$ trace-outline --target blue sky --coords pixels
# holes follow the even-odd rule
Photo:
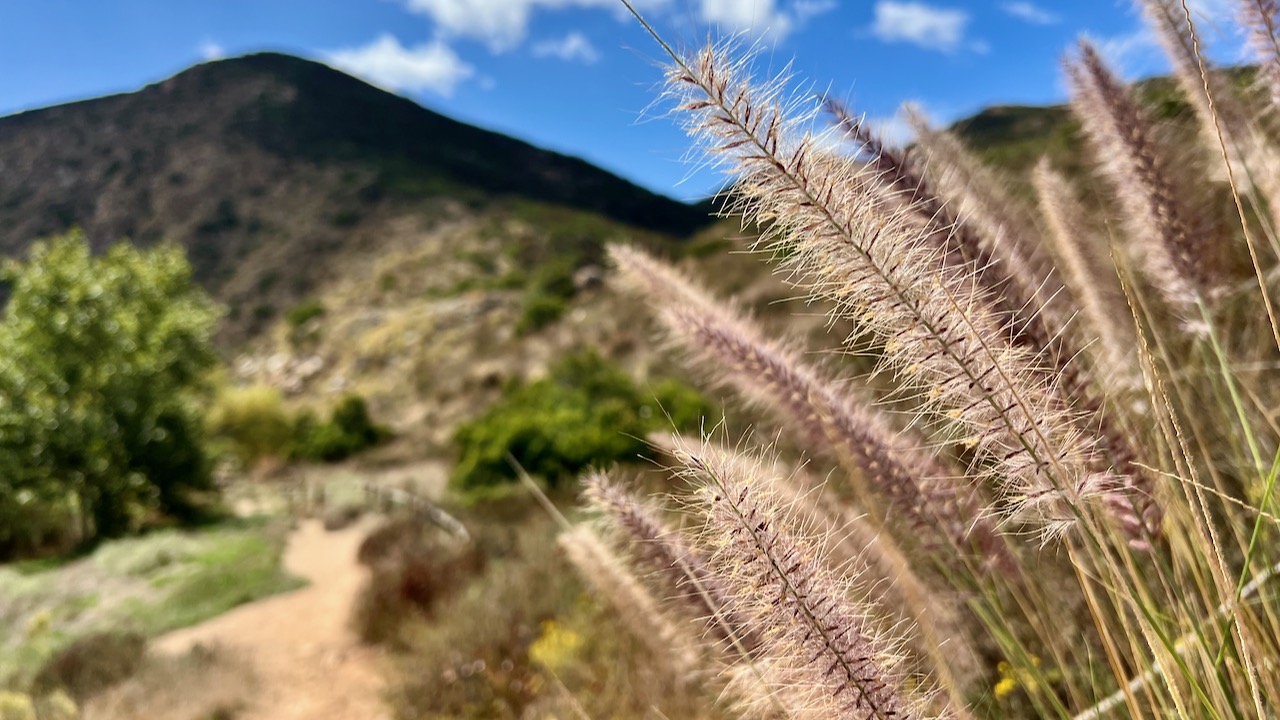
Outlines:
[[[285,51],[328,62],[448,115],[586,159],[662,193],[687,199],[702,196],[720,183],[716,177],[683,161],[687,141],[660,105],[653,105],[660,77],[659,50],[620,10],[619,0],[0,0],[0,114],[138,88],[203,60],[263,50]],[[765,70],[792,62],[798,76],[830,90],[896,134],[895,110],[903,100],[917,101],[938,121],[954,120],[989,104],[1059,102],[1065,97],[1058,59],[1083,32],[1093,36],[1127,76],[1141,76],[1164,68],[1154,42],[1128,0],[634,0],[668,38],[685,45],[727,33],[741,33],[770,47],[758,60]],[[1228,24],[1227,0],[1196,0],[1193,5],[1220,60],[1239,60],[1235,30]]]

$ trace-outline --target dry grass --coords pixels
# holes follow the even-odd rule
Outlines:
[[[82,720],[153,720],[160,717],[169,720],[232,720],[248,705],[257,689],[251,665],[245,660],[221,648],[198,646],[185,655],[174,657],[148,657],[140,669],[130,680],[92,698],[83,707]]]

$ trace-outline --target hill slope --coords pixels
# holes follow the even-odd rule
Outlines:
[[[0,253],[18,255],[36,238],[80,225],[98,247],[126,237],[145,244],[167,238],[186,246],[200,281],[233,308],[229,334],[234,339],[254,334],[280,312],[335,275],[353,252],[367,252],[391,240],[393,221],[410,213],[426,224],[483,211],[514,199],[561,207],[663,234],[681,236],[706,223],[706,211],[658,196],[578,159],[542,150],[520,141],[457,122],[321,64],[284,55],[261,54],[200,65],[139,91],[22,113],[0,121]]]

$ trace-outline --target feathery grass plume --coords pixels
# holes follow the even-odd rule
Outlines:
[[[600,512],[629,540],[628,544],[639,562],[651,573],[661,577],[663,585],[682,603],[693,618],[705,621],[707,629],[722,652],[729,654],[736,652],[749,657],[761,644],[760,636],[746,624],[735,609],[732,597],[718,577],[713,574],[699,552],[687,544],[679,533],[665,526],[655,511],[601,473],[593,472],[583,477],[584,496],[590,507]]]
[[[707,447],[680,451],[686,476],[699,487],[698,495],[707,515],[702,539],[712,547],[711,567],[733,591],[740,608],[764,635],[766,660],[760,666],[765,681],[795,718],[905,719],[927,717],[928,698],[912,694],[907,687],[908,676],[897,654],[895,643],[871,621],[864,608],[851,601],[849,588],[813,560],[815,550],[808,540],[791,532],[797,522],[769,487],[771,481],[740,457]]]
[[[1006,267],[997,262],[990,252],[989,244],[982,239],[974,227],[957,216],[950,205],[936,192],[928,178],[917,170],[904,152],[887,144],[860,119],[855,118],[847,106],[832,98],[824,97],[823,104],[847,139],[855,143],[859,153],[874,170],[877,180],[885,183],[893,195],[918,215],[928,231],[929,240],[944,251],[943,260],[950,268],[963,269],[972,274],[978,284],[990,291],[998,310],[1007,316],[1007,322],[1019,339],[1028,339],[1026,335],[1047,336],[1051,333],[1026,332],[1025,326],[1033,292],[1020,300],[1005,290],[1012,282]],[[1045,350],[1045,344],[1030,342],[1038,352]]]
[[[932,128],[923,114],[911,104],[903,106],[905,115],[937,169],[944,196],[952,197],[965,215],[964,225],[973,224],[986,248],[983,262],[1004,265],[1005,283],[995,288],[1013,316],[1023,319],[1015,338],[1047,357],[1065,395],[1073,398],[1086,429],[1099,435],[1108,460],[1126,477],[1124,491],[1108,493],[1106,505],[1135,538],[1156,537],[1160,526],[1160,510],[1152,498],[1151,484],[1135,467],[1133,445],[1103,408],[1104,381],[1087,372],[1081,358],[1085,346],[1073,324],[1079,305],[1069,287],[1065,287],[1047,251],[1026,239],[1039,236],[1035,223],[1005,191],[1000,182],[952,133]]]
[[[712,376],[785,419],[807,451],[835,456],[852,473],[864,478],[919,530],[936,529],[960,551],[976,549],[990,566],[1009,568],[1013,560],[994,526],[985,518],[981,498],[957,472],[936,459],[934,452],[911,434],[896,429],[870,402],[836,390],[836,383],[805,363],[797,354],[767,340],[758,327],[671,267],[637,250],[610,252],[624,282],[655,307],[671,338],[712,372]]]
[[[1139,108],[1127,90],[1108,68],[1091,43],[1081,40],[1079,58],[1067,61],[1066,67],[1073,93],[1072,107],[1091,141],[1099,164],[1116,190],[1124,211],[1124,220],[1130,235],[1140,243],[1139,255],[1152,282],[1193,331],[1201,329],[1192,322],[1199,316],[1198,305],[1213,286],[1213,275],[1205,265],[1206,256],[1184,219],[1185,214],[1170,183],[1165,159],[1156,145],[1150,120]]]
[[[577,570],[579,575],[616,609],[619,617],[628,623],[633,634],[648,646],[656,657],[672,663],[671,673],[674,677],[692,679],[697,676],[701,663],[700,654],[695,643],[663,613],[658,603],[617,557],[606,547],[597,534],[584,524],[560,534],[558,541],[566,557]]]
[[[1035,301],[1046,294],[1028,280],[1032,275],[1022,273],[1011,275],[1005,271],[1017,262],[999,262],[993,254],[995,248],[981,238],[972,225],[952,216],[950,206],[931,191],[927,179],[911,169],[904,156],[885,145],[841,104],[826,98],[824,105],[847,136],[860,144],[871,165],[890,187],[909,199],[909,203],[925,220],[929,239],[944,249],[944,263],[954,269],[964,268],[976,278],[979,285],[991,292],[994,304],[1013,331],[1014,340],[1050,362],[1046,369],[1056,373],[1064,395],[1074,399],[1085,429],[1098,434],[1109,461],[1127,476],[1124,490],[1109,493],[1107,505],[1140,547],[1159,534],[1161,511],[1154,501],[1149,480],[1131,479],[1140,473],[1134,464],[1136,456],[1130,441],[1103,408],[1103,382],[1087,375],[1079,359],[1084,347],[1074,339],[1078,333],[1070,326],[1068,307],[1075,303],[1059,288],[1051,302],[1041,306]]]
[[[917,635],[909,644],[919,658],[928,659],[931,672],[954,705],[963,705],[965,691],[977,677],[980,660],[955,605],[960,599],[927,587],[912,567],[911,562],[885,534],[847,503],[837,502],[802,470],[777,474],[775,491],[797,517],[806,518],[821,552],[828,558],[827,567],[861,577],[882,578],[885,582],[883,595],[875,605],[887,614],[913,624]],[[1014,558],[1005,546],[1000,546],[1000,556],[983,555],[984,568],[1001,561],[1013,570]]]
[[[812,135],[797,129],[812,116],[790,117],[782,106],[780,83],[757,85],[742,65],[725,61],[722,47],[709,47],[688,60],[680,60],[669,72],[669,87],[680,99],[691,133],[701,139],[711,157],[729,165],[737,180],[733,210],[767,225],[762,242],[791,251],[784,264],[811,286],[812,293],[836,301],[839,312],[884,342],[883,362],[909,387],[918,391],[925,410],[954,422],[982,462],[973,472],[1001,491],[1005,516],[1036,526],[1048,538],[1076,527],[1090,501],[1123,486],[1114,472],[1096,470],[1097,442],[1082,432],[1068,403],[1041,369],[1034,354],[1007,341],[986,294],[976,289],[968,276],[941,266],[936,248],[923,240],[908,210],[894,210],[878,202],[848,163],[819,149]]]
[[[925,174],[934,178],[938,193],[956,205],[955,213],[966,224],[975,227],[979,236],[986,242],[989,254],[1005,266],[1003,274],[1017,284],[1018,300],[1031,303],[1022,313],[1043,312],[1048,314],[1051,327],[1059,331],[1071,316],[1071,298],[1065,294],[1046,249],[1036,241],[1039,236],[1034,218],[1028,208],[1008,194],[1001,179],[966,147],[954,133],[934,127],[917,105],[905,104],[901,111],[915,135],[917,148],[928,158]]]
[[[1249,178],[1258,181],[1268,198],[1276,198],[1275,155],[1271,147],[1256,134],[1250,125],[1248,115],[1238,95],[1222,75],[1213,68],[1199,51],[1199,37],[1180,0],[1138,0],[1144,12],[1153,26],[1160,43],[1174,70],[1174,77],[1180,89],[1193,108],[1205,146],[1216,158],[1220,152],[1219,135],[1221,131],[1230,164],[1236,168],[1252,168]],[[1218,162],[1214,167],[1219,171],[1225,171],[1225,166]],[[1201,62],[1205,71],[1201,73]]]
[[[1247,29],[1249,42],[1255,57],[1259,63],[1261,77],[1266,86],[1273,109],[1280,109],[1280,39],[1277,35],[1277,31],[1280,27],[1280,4],[1273,0],[1237,0],[1237,14],[1242,26]]]
[[[979,674],[980,660],[958,610],[959,599],[924,583],[907,557],[880,527],[874,526],[854,503],[837,500],[823,490],[823,486],[802,469],[790,468],[775,462],[766,474],[774,483],[773,490],[810,528],[829,569],[882,580],[881,595],[873,602],[883,617],[914,625],[917,631],[909,646],[915,657],[928,663],[940,686],[955,703],[959,703]],[[683,450],[699,443],[682,436],[654,432],[649,441],[678,464]]]
[[[685,603],[695,618],[705,621],[710,632],[729,645],[741,645],[748,653],[759,644],[759,639],[747,631],[734,615],[732,602],[726,589],[710,571],[700,553],[686,543],[682,535],[667,526],[659,517],[659,512],[613,482],[605,474],[591,473],[583,478],[584,497],[590,507],[601,513],[625,537],[639,564],[643,565],[677,599]]]
[[[1090,244],[1091,231],[1085,223],[1086,211],[1077,199],[1069,182],[1052,168],[1047,159],[1042,159],[1035,168],[1032,178],[1039,204],[1049,230],[1048,234],[1066,281],[1079,301],[1088,329],[1098,341],[1091,348],[1111,387],[1122,390],[1141,386],[1141,374],[1130,351],[1134,342],[1131,315],[1118,284],[1106,280],[1116,272],[1109,259],[1100,258]]]

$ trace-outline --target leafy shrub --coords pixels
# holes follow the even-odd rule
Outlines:
[[[374,423],[369,415],[366,402],[360,396],[347,396],[333,411],[330,421],[321,424],[311,415],[303,415],[299,417],[295,426],[295,442],[293,457],[329,462],[339,461],[382,442],[391,436],[390,429]]]
[[[324,315],[326,310],[321,302],[317,300],[310,300],[299,304],[290,310],[286,317],[287,321],[291,328],[298,328],[304,325],[313,319]]]
[[[650,396],[644,410],[650,410],[646,414],[653,418],[655,411],[658,415],[659,426],[675,427],[687,431],[698,430],[706,418],[715,418],[715,412],[704,396],[695,388],[682,382],[669,378],[662,378],[655,382],[647,391]]]
[[[84,699],[130,677],[140,666],[144,658],[146,643],[145,637],[134,633],[104,632],[84,636],[53,656],[34,677],[32,687],[37,693],[44,694],[63,689],[79,701]]]
[[[528,281],[522,315],[517,324],[517,333],[524,334],[536,331],[558,320],[564,313],[576,292],[574,276],[579,264],[577,257],[561,257],[538,266],[532,274]]]
[[[568,306],[567,300],[553,295],[535,295],[527,298],[523,307],[521,316],[516,325],[517,334],[523,335],[535,332],[559,320],[564,314]]]
[[[227,442],[241,461],[249,464],[268,457],[283,457],[288,455],[294,436],[294,423],[286,410],[279,390],[263,385],[228,388],[219,393],[206,417],[206,423],[212,437]]]
[[[503,398],[476,419],[459,427],[454,438],[461,455],[451,481],[453,487],[474,499],[507,484],[515,478],[507,456],[554,487],[592,465],[632,461],[644,453],[646,433],[669,425],[663,410],[667,410],[678,428],[693,430],[710,410],[695,390],[671,379],[655,383],[652,395],[639,390],[625,372],[590,350],[568,357],[552,369],[549,377],[533,383],[510,385]]]
[[[21,558],[55,554],[71,550],[77,540],[76,513],[70,503],[24,503],[20,502],[0,502],[0,558]]]

